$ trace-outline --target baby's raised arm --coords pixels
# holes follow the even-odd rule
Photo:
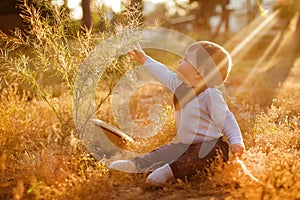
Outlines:
[[[143,65],[144,69],[148,72],[162,84],[172,92],[175,92],[175,90],[182,82],[178,80],[176,74],[167,67],[161,63],[153,59],[144,52],[141,48],[138,42],[136,44],[131,52],[127,53],[131,56],[131,60],[133,60]]]
[[[137,45],[136,43],[134,50],[133,48],[133,51],[127,53],[130,55],[131,55],[131,60],[133,60],[143,65],[147,57],[146,53],[142,50],[140,45],[137,41]]]

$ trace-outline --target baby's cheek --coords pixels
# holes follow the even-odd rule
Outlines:
[[[180,80],[184,80],[184,79],[183,75],[179,72],[176,73],[178,79]]]

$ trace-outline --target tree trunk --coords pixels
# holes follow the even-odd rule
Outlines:
[[[299,13],[298,17],[297,21],[298,20],[295,33],[294,32],[294,37],[296,41],[295,42],[295,47],[296,45],[295,49],[297,53],[300,53],[300,15]]]
[[[91,14],[90,4],[90,0],[82,0],[82,8],[83,12],[82,25],[84,27],[90,29],[92,25]]]

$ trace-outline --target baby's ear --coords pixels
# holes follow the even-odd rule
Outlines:
[[[197,72],[194,77],[197,81],[198,80],[202,79],[202,77],[199,72]]]

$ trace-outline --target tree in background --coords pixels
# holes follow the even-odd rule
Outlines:
[[[22,23],[22,19],[19,15],[20,11],[16,6],[18,2],[17,0],[8,0],[6,1],[2,0],[0,3],[0,30],[5,33],[9,35],[11,31],[14,31],[15,27],[19,27],[20,29],[23,25]]]
[[[13,31],[16,27],[22,29],[27,26],[23,21],[22,23],[22,19],[20,16],[20,11],[19,7],[25,2],[26,4],[31,5],[35,7],[40,10],[43,14],[43,16],[50,15],[51,15],[46,5],[52,3],[52,1],[50,0],[39,1],[35,0],[20,1],[18,0],[11,0],[7,1],[1,1],[0,4],[0,30],[3,31],[8,34],[8,33]],[[89,29],[90,29],[92,24],[91,13],[90,4],[90,0],[82,0],[82,3],[83,17],[81,21],[81,25]],[[61,8],[64,9],[64,12],[69,11],[67,4],[68,4],[68,0],[64,0],[62,5]]]
[[[92,25],[91,13],[90,4],[90,0],[82,0],[82,5],[83,15],[82,22],[82,26],[87,27],[85,28],[90,29]]]
[[[190,0],[190,4],[191,3],[197,2],[199,6],[195,14],[196,14],[197,23],[201,26],[209,26],[209,24],[208,20],[212,14],[213,15],[215,13],[215,9],[217,5],[219,2],[219,0],[212,0],[208,1],[204,0]]]

